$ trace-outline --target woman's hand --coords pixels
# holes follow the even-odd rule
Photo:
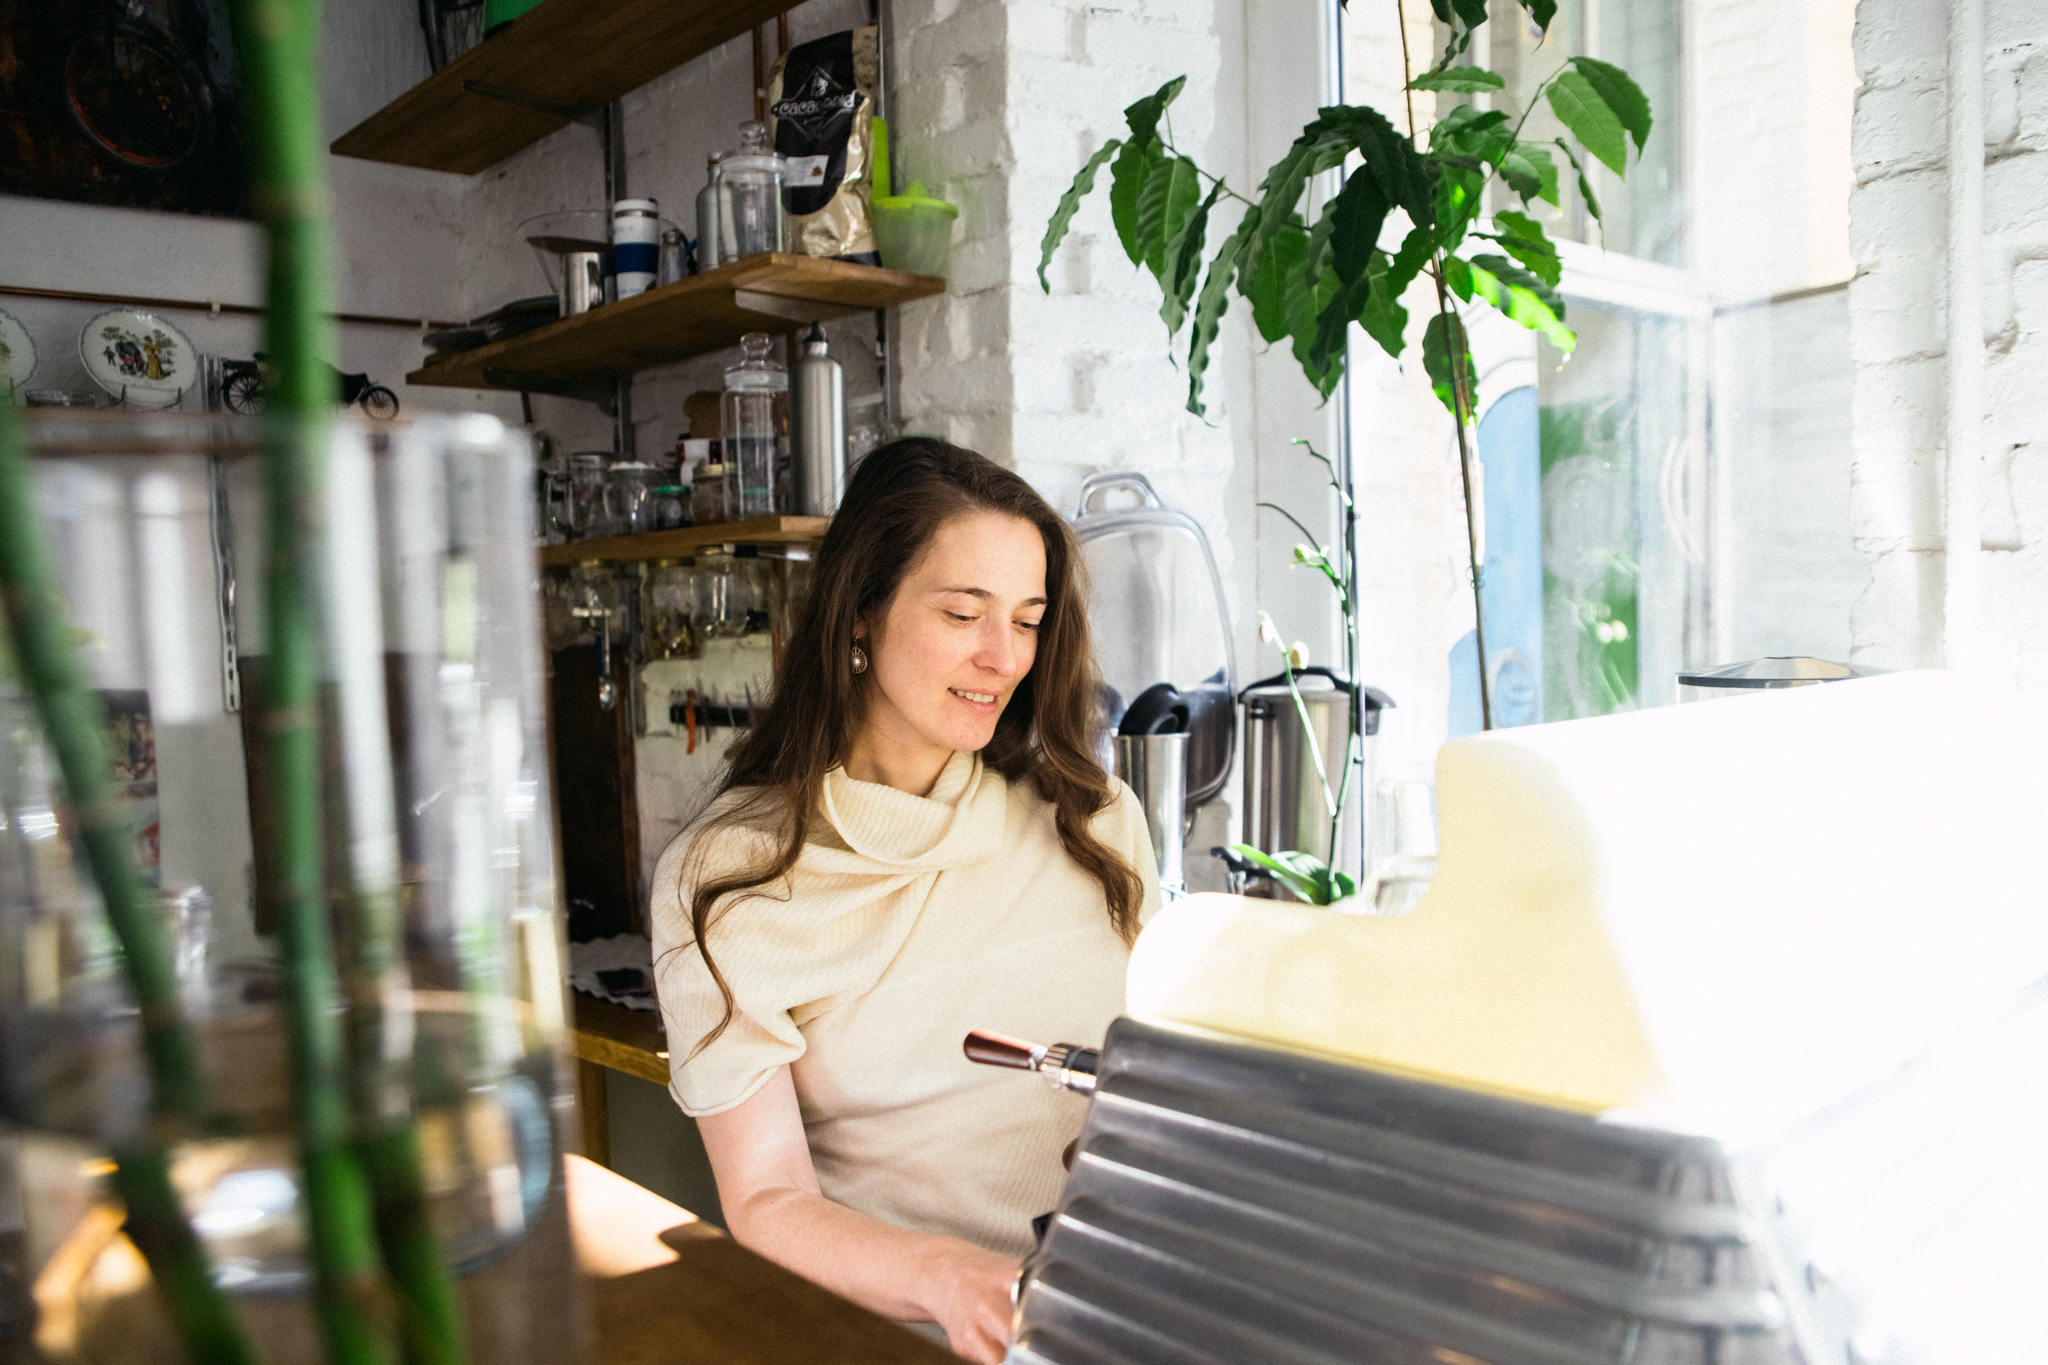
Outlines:
[[[1013,1315],[1012,1290],[1020,1270],[1019,1262],[963,1241],[949,1247],[941,1270],[930,1278],[928,1310],[947,1333],[950,1347],[956,1354],[980,1365],[1000,1365],[1007,1352]]]
[[[784,1066],[751,1098],[724,1112],[697,1121],[717,1181],[721,1206],[733,1237],[744,1246],[881,1315],[901,1320],[936,1321],[947,1332],[953,1351],[971,1361],[999,1365],[1006,1353],[1012,1318],[1011,1289],[1019,1270],[1019,1262],[960,1239],[904,1230],[831,1202],[820,1193],[791,1079]]]

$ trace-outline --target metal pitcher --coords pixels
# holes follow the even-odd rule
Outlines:
[[[1331,819],[1314,755],[1320,752],[1332,794],[1342,777],[1352,683],[1329,669],[1317,667],[1295,671],[1295,682],[1308,723],[1305,727],[1283,674],[1252,685],[1240,695],[1245,709],[1243,841],[1267,853],[1299,851],[1331,863]],[[1395,704],[1382,690],[1363,686],[1360,695],[1362,766],[1351,782],[1345,804],[1353,810],[1369,809],[1374,773],[1372,737],[1378,734],[1380,711]]]
[[[1172,898],[1185,895],[1184,846],[1186,827],[1186,762],[1190,737],[1187,732],[1143,735],[1120,735],[1115,738],[1117,775],[1128,783],[1144,808],[1163,895]]]

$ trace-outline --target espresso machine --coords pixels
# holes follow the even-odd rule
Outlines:
[[[1362,1361],[1425,1365],[1971,1365],[2048,1360],[2040,1287],[2048,1281],[2048,931],[2035,852],[2048,821],[2048,723],[2013,692],[1940,672],[1905,673],[1456,739],[1438,757],[1441,870],[1420,905],[1403,916],[1339,915],[1301,904],[1200,894],[1165,908],[1133,949],[1128,1010],[1099,1047],[976,1037],[969,1059],[1022,1068],[1093,1099],[1067,1183],[1019,1285],[1013,1365],[1329,1365]]]

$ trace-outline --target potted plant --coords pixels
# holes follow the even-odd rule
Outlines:
[[[1464,498],[1483,728],[1492,726],[1472,464],[1476,379],[1461,307],[1491,307],[1569,352],[1576,340],[1557,289],[1563,271],[1556,248],[1529,209],[1535,200],[1558,204],[1561,156],[1596,222],[1601,209],[1585,170],[1591,158],[1626,176],[1630,140],[1640,155],[1653,125],[1649,100],[1623,69],[1585,56],[1568,57],[1532,91],[1520,116],[1462,101],[1420,135],[1412,92],[1482,95],[1506,91],[1502,76],[1464,61],[1487,12],[1486,0],[1431,0],[1449,38],[1436,64],[1407,81],[1406,133],[1373,107],[1342,104],[1323,108],[1247,197],[1180,151],[1161,123],[1187,78],[1179,77],[1126,108],[1128,137],[1109,139],[1082,167],[1052,215],[1041,246],[1040,285],[1050,291],[1046,268],[1103,167],[1110,167],[1110,208],[1116,232],[1132,262],[1155,275],[1170,344],[1187,328],[1188,410],[1201,416],[1208,359],[1233,290],[1251,306],[1254,325],[1267,343],[1288,342],[1308,382],[1327,400],[1343,376],[1350,326],[1356,323],[1396,361],[1406,351],[1408,316],[1400,298],[1417,277],[1431,281],[1436,305],[1420,337],[1424,370],[1455,423]],[[1347,669],[1356,665],[1355,506],[1332,466],[1341,515],[1340,551],[1334,556],[1294,516],[1274,507],[1307,536],[1294,559],[1328,576],[1343,612]],[[1301,898],[1324,905],[1356,891],[1353,879],[1305,853],[1266,855],[1239,845],[1238,852],[1269,870]],[[1342,772],[1332,786],[1325,754],[1316,754],[1334,826],[1361,750],[1356,700]],[[1572,137],[1536,143],[1520,136],[1538,100],[1545,100]],[[1302,210],[1313,180],[1356,160],[1310,222]],[[1213,252],[1207,250],[1211,224],[1227,200],[1240,216]],[[1557,0],[1518,0],[1539,31],[1549,31]],[[1498,183],[1522,206],[1483,213],[1489,187]],[[1409,227],[1391,252],[1380,245],[1388,220],[1399,212]]]

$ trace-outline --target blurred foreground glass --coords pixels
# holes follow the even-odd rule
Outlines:
[[[350,975],[354,946],[336,933],[344,1001],[377,1001],[410,1056],[372,1058],[375,1105],[413,1115],[432,1215],[445,1257],[462,1277],[474,1360],[574,1360],[580,1331],[564,1214],[561,1156],[574,1113],[563,1053],[562,947],[545,792],[541,679],[530,531],[534,470],[525,439],[488,417],[429,418],[377,433],[340,425],[331,447],[322,607],[328,624],[321,694],[328,891],[340,925],[351,873],[381,863],[397,881],[403,920],[400,963],[372,980]],[[312,1341],[277,953],[263,871],[273,812],[259,717],[267,637],[261,576],[265,517],[254,424],[117,415],[31,421],[38,501],[84,667],[121,736],[116,765],[124,782],[154,789],[155,821],[137,831],[138,851],[155,853],[184,989],[224,1134],[174,1148],[174,1179],[216,1271],[277,1360]],[[77,848],[38,723],[10,665],[0,667],[0,1117],[18,1129],[24,1264],[41,1306],[35,1344],[49,1359],[144,1359],[157,1301],[102,1183],[104,1155],[140,1133],[150,1100],[135,1012],[96,888]]]

